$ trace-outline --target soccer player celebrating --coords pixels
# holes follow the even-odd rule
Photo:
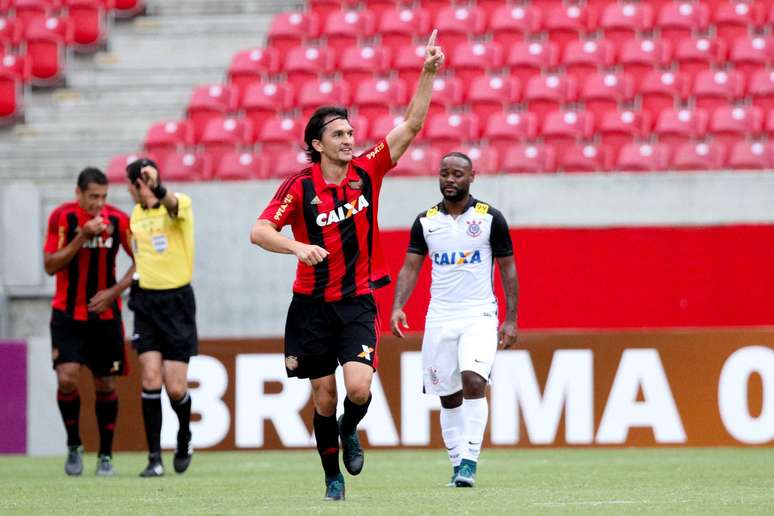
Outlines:
[[[354,139],[346,108],[321,107],[309,118],[304,137],[311,166],[286,180],[251,229],[251,241],[269,251],[295,255],[299,262],[285,329],[285,364],[289,377],[310,378],[315,409],[313,425],[325,477],[327,500],[345,500],[345,486],[339,467],[339,436],[342,443],[344,464],[349,474],[358,475],[363,467],[364,459],[356,428],[366,413],[371,399],[370,390],[373,373],[377,366],[378,318],[372,290],[388,284],[389,276],[381,253],[377,218],[379,194],[383,178],[399,159],[422,128],[431,98],[433,78],[445,59],[441,48],[435,45],[437,31],[433,31],[427,44],[424,63],[416,91],[406,111],[405,120],[394,128],[372,148],[360,156],[353,157]],[[337,392],[334,374],[339,362],[343,368],[346,395],[343,414],[336,420]],[[294,240],[284,236],[278,231],[289,223],[292,227]]]
[[[75,191],[76,201],[61,204],[50,214],[44,253],[44,269],[50,275],[56,275],[56,288],[53,300],[50,327],[52,342],[52,356],[58,384],[57,401],[67,433],[68,454],[64,470],[69,475],[81,475],[83,449],[79,431],[80,399],[78,385],[81,365],[86,365],[93,373],[96,395],[95,409],[100,439],[96,475],[113,476],[112,444],[118,409],[118,400],[115,390],[115,376],[126,374],[126,365],[120,294],[130,285],[134,266],[130,267],[120,281],[116,281],[115,266],[119,245],[132,257],[129,241],[129,218],[125,213],[106,203],[109,183],[105,174],[96,168],[86,168],[79,173]]]
[[[194,257],[194,223],[191,198],[184,194],[168,192],[161,182],[158,168],[152,160],[141,159],[127,165],[128,188],[136,204],[130,216],[138,278],[131,288],[130,306],[135,315],[132,342],[138,353],[142,380],[142,410],[149,452],[148,466],[139,475],[143,477],[157,477],[165,474],[159,445],[162,422],[161,395],[162,382],[166,388],[172,408],[177,415],[179,427],[173,465],[177,474],[186,471],[192,458],[190,422],[192,401],[188,389],[187,373],[190,357],[197,354],[198,342],[195,318],[195,298],[190,282],[192,277]]]
[[[404,337],[401,327],[409,327],[403,308],[415,286],[425,256],[429,257],[432,265],[431,294],[422,346],[423,382],[426,393],[440,396],[442,434],[453,468],[450,486],[472,487],[488,415],[488,407],[485,392],[498,345],[506,349],[516,342],[517,327],[518,280],[508,225],[502,214],[487,203],[476,200],[468,193],[475,176],[470,157],[453,151],[442,158],[440,165],[439,180],[443,201],[418,215],[412,227],[407,254],[396,284],[391,324],[392,333],[399,337]],[[498,263],[506,300],[505,319],[498,331],[498,306],[493,290],[493,261]]]

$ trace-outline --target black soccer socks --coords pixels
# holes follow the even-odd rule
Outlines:
[[[118,398],[114,389],[110,391],[104,392],[97,391],[96,395],[95,408],[100,438],[99,455],[112,455],[112,445],[118,411]]]
[[[160,453],[160,436],[162,421],[161,396],[161,389],[149,390],[142,388],[142,407],[143,417],[149,453]]]
[[[57,393],[57,401],[67,434],[67,446],[78,446],[82,444],[79,433],[79,424],[80,398],[78,390],[76,389],[66,394],[59,389]]]
[[[327,417],[321,415],[315,411],[313,421],[314,431],[317,443],[317,447],[326,478],[333,478],[340,474],[339,459],[339,436],[338,427],[335,414]]]
[[[183,397],[178,400],[174,400],[170,399],[171,406],[177,416],[179,421],[178,442],[178,446],[179,448],[182,440],[186,441],[185,445],[187,448],[187,441],[190,437],[190,424],[192,403],[190,394],[187,390]]]
[[[368,399],[364,404],[358,405],[351,401],[348,396],[345,399],[343,404],[344,408],[344,412],[342,417],[340,430],[343,435],[352,433],[356,428],[358,424],[366,414],[372,398],[370,393]]]

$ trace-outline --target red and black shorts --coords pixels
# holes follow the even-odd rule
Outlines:
[[[293,377],[314,379],[334,374],[338,364],[354,361],[370,365],[375,371],[377,366],[378,322],[377,306],[372,295],[362,295],[331,302],[312,299],[295,293],[288,312],[285,333],[285,363],[288,376]]]
[[[77,363],[87,365],[94,375],[99,377],[125,375],[128,371],[126,359],[123,324],[119,312],[115,318],[107,320],[97,319],[83,321],[74,319],[61,310],[52,310],[50,325],[52,344],[52,358],[54,367],[64,363]]]

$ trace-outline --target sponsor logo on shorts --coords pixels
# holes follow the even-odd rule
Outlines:
[[[363,358],[368,361],[371,361],[371,354],[374,350],[373,348],[365,345],[361,345],[363,351],[357,355],[358,357]]]
[[[286,368],[290,371],[292,371],[298,368],[299,364],[298,359],[296,356],[286,356],[285,361]]]
[[[438,369],[434,367],[429,367],[428,370],[431,382],[433,385],[437,385],[441,382],[440,381],[438,374]]]
[[[112,373],[118,372],[120,370],[121,366],[121,361],[113,361],[113,365],[110,371]]]

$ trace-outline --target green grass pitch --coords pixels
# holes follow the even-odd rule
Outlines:
[[[171,452],[165,452],[166,477],[145,480],[136,476],[144,465],[145,454],[124,452],[115,456],[116,477],[95,478],[95,454],[86,454],[83,476],[69,479],[63,473],[63,458],[0,457],[0,514],[65,514],[72,516],[87,514],[373,514],[405,515],[414,514],[710,514],[774,514],[774,449],[672,449],[603,449],[483,450],[475,489],[444,488],[451,472],[443,450],[401,451],[367,450],[365,471],[357,477],[346,476],[347,496],[346,502],[323,502],[324,485],[316,451],[287,451],[197,452],[190,470],[180,477],[171,471]]]

